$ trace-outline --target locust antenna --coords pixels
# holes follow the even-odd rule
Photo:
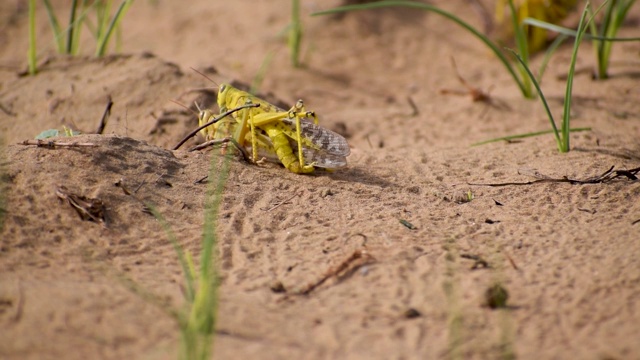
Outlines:
[[[170,100],[170,101],[186,109],[191,112],[197,116],[200,114],[198,113],[197,113],[192,109],[183,104],[178,101],[171,99]],[[200,109],[197,103],[195,104],[199,112],[200,110]]]
[[[218,84],[212,79],[205,74],[196,69],[192,67],[189,68],[199,74],[213,83],[217,86],[219,87],[219,84]]]

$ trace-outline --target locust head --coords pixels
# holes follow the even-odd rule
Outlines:
[[[201,109],[197,103],[194,104],[198,110],[198,114],[199,126],[202,126],[210,121],[215,117],[212,111],[208,109]],[[205,128],[200,131],[203,136],[207,139],[212,139],[214,135],[216,130],[215,126],[212,125]]]
[[[219,86],[219,90],[217,96],[217,103],[219,107],[221,113],[226,111],[228,110],[228,106],[227,106],[229,98],[229,93],[231,89],[234,89],[228,84],[224,83]]]

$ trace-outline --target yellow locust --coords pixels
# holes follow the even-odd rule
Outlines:
[[[216,140],[231,139],[243,151],[250,151],[252,161],[256,162],[261,158],[284,165],[290,171],[296,173],[311,173],[316,168],[337,169],[347,165],[346,158],[350,153],[349,145],[344,137],[319,125],[315,113],[305,109],[301,99],[290,110],[284,110],[247,92],[238,89],[228,84],[220,84],[217,98],[217,102],[221,113],[249,104],[256,104],[260,106],[242,109],[210,126],[200,130],[207,140]],[[203,125],[210,121],[214,114],[209,110],[201,110],[199,114],[199,124]]]

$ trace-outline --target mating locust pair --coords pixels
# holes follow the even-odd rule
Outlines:
[[[215,117],[212,111],[207,109],[199,111],[199,132],[209,141],[205,144],[214,144],[232,142],[247,158],[256,163],[263,159],[271,162],[280,163],[292,173],[312,173],[316,168],[337,169],[347,165],[346,157],[351,153],[345,137],[318,125],[318,120],[314,112],[306,110],[301,99],[289,110],[282,109],[247,92],[238,89],[228,84],[220,84],[217,96],[217,103],[221,113]]]

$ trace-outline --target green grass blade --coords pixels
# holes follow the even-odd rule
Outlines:
[[[614,36],[617,31],[615,23],[615,11],[619,3],[617,0],[609,0],[603,18],[603,23],[601,24],[599,33],[603,38],[611,35]],[[607,70],[612,46],[612,42],[599,41],[597,49],[598,61],[598,79],[604,79],[608,77]]]
[[[211,166],[210,179],[218,178],[216,182],[211,182],[207,197],[207,203],[205,207],[205,224],[203,234],[203,245],[200,263],[200,273],[198,291],[189,316],[189,324],[190,332],[194,334],[198,358],[209,359],[212,350],[214,329],[216,325],[218,300],[217,287],[217,273],[214,263],[214,250],[217,246],[217,220],[223,192],[229,172],[229,160],[226,156],[219,173],[215,173],[215,167]],[[213,157],[212,162],[217,158]]]
[[[506,49],[511,52],[522,65],[531,80],[537,91],[539,95],[544,107],[551,124],[553,133],[556,139],[559,151],[562,147],[562,142],[556,125],[554,119],[544,95],[540,88],[539,84],[536,80],[534,76],[524,62],[516,52],[511,49]]]
[[[529,66],[529,48],[527,40],[527,36],[525,33],[524,28],[520,23],[519,25],[518,15],[512,0],[508,0],[508,4],[510,11],[513,29],[514,29],[516,46],[517,46],[521,59],[524,63],[524,66]],[[529,94],[532,94],[531,89],[531,82],[522,64],[518,63],[518,67],[523,84]]]
[[[588,19],[587,26],[591,34],[582,33],[580,38],[593,41],[593,46],[598,64],[597,67],[597,78],[602,79],[607,78],[607,70],[609,67],[609,60],[611,56],[611,49],[613,46],[613,42],[632,41],[640,41],[639,37],[625,38],[617,38],[616,35],[627,15],[629,9],[636,0],[631,0],[626,3],[622,3],[616,0],[611,1],[606,1],[599,6],[594,13],[591,10],[591,6],[585,9]],[[578,31],[577,31],[535,19],[527,18],[524,23],[568,36],[578,37]],[[592,20],[596,14],[600,12],[605,5],[607,6],[602,23],[599,29]]]
[[[108,23],[108,15],[106,15],[105,5],[105,1],[96,1],[96,8],[95,12],[96,16],[96,25],[94,31],[94,37],[99,40],[102,36],[102,34],[106,31],[106,27]]]
[[[597,63],[596,68],[596,72],[595,76],[599,78],[602,70],[600,64],[601,66],[601,58],[602,48],[603,42],[596,39],[600,38],[599,31],[595,22],[589,23],[589,29],[591,33],[590,38],[591,36],[592,44]],[[591,7],[588,8],[589,16],[593,16],[593,13],[591,11]],[[574,37],[577,37],[577,32],[574,32]]]
[[[72,55],[77,55],[79,50],[80,42],[80,38],[82,26],[87,18],[88,11],[89,5],[89,0],[82,0],[82,10],[78,16],[77,15],[74,24],[73,29],[74,29],[73,33],[72,46]]]
[[[96,57],[100,57],[104,56],[110,37],[116,27],[118,26],[126,11],[133,1],[134,0],[126,0],[121,3],[116,12],[109,25],[109,26],[105,32],[101,34],[101,38],[98,39],[98,43],[96,53]]]
[[[49,0],[43,0],[48,14],[50,24],[54,33],[54,39],[58,52],[62,54],[68,53],[74,55],[78,53],[81,30],[82,25],[87,23],[88,20],[87,15],[90,9],[95,6],[96,2],[89,4],[89,0],[83,0],[82,5],[83,11],[78,14],[77,9],[77,2],[73,18],[65,29],[60,28],[59,23],[52,6]],[[67,41],[65,42],[65,37]]]
[[[50,24],[53,30],[54,34],[54,40],[56,44],[58,53],[65,53],[65,48],[64,41],[62,36],[63,32],[60,27],[59,23],[52,6],[49,0],[43,0],[46,9]]]
[[[72,0],[71,10],[68,29],[67,38],[66,50],[64,51],[68,54],[72,54],[73,44],[73,38],[74,38],[73,34],[77,27],[76,20],[76,13],[78,4],[78,0]]]
[[[576,37],[578,33],[574,30],[546,22],[536,19],[530,18],[526,18],[523,23],[534,26],[538,27],[561,34],[572,37]],[[596,40],[610,42],[627,42],[640,41],[640,37],[627,37],[623,38],[603,36],[584,34],[582,39],[589,40]],[[595,24],[591,25],[595,27]]]
[[[527,37],[525,33],[524,28],[520,23],[519,25],[518,15],[514,5],[513,0],[508,0],[508,4],[510,11],[512,23],[513,28],[514,28],[516,44],[520,56],[525,62],[528,65],[529,54],[527,44]]]
[[[606,11],[605,16],[608,20],[605,25],[601,25],[602,32],[603,36],[608,38],[615,37],[625,18],[629,9],[636,0],[629,1],[625,3],[621,0],[617,1],[611,1],[611,13],[607,12]],[[607,71],[608,69],[613,43],[609,42],[604,42],[599,49],[600,50],[599,65],[599,78],[603,79],[608,77]]]
[[[95,30],[94,35],[96,39],[101,39],[107,31],[109,24],[109,15],[112,3],[110,0],[106,1],[102,0],[97,2],[96,13],[96,26]]]
[[[498,46],[486,36],[458,17],[448,12],[431,5],[409,1],[377,1],[377,2],[355,5],[349,5],[318,12],[312,14],[312,16],[322,15],[360,10],[366,10],[393,6],[415,8],[426,11],[430,11],[442,16],[454,22],[482,41],[485,45],[491,49],[505,67],[518,86],[524,97],[531,98],[533,95],[529,89],[527,89],[522,79],[518,75],[509,61]]]
[[[605,5],[607,6],[603,17],[603,21],[599,29],[593,21],[589,21],[588,26],[591,34],[585,33],[581,36],[585,39],[592,40],[597,62],[597,78],[602,79],[607,78],[607,73],[613,42],[617,42],[640,41],[640,37],[620,38],[615,36],[625,18],[630,7],[636,0],[631,0],[625,3],[617,1],[605,1],[592,13],[589,6],[588,18],[593,18],[595,14],[601,11]],[[535,19],[527,18],[524,23],[568,36],[577,37],[577,31]]]
[[[203,232],[203,243],[200,262],[200,270],[195,298],[186,317],[181,325],[181,358],[190,359],[210,359],[213,350],[214,332],[217,318],[218,298],[218,278],[215,261],[217,257],[215,253],[217,246],[217,223],[224,190],[230,171],[230,163],[231,155],[222,157],[220,166],[216,166],[219,157],[212,156],[209,174],[209,181],[205,203],[205,218]]]
[[[609,14],[608,16],[605,14],[602,25],[599,30],[597,26],[594,21],[589,24],[589,28],[594,39],[592,42],[597,62],[595,75],[597,79],[603,79],[607,77],[606,73],[607,69],[604,65],[603,54],[604,52],[605,42],[600,40],[606,33],[605,29],[610,20],[610,15],[612,2],[606,0],[603,5],[608,5],[605,12]],[[588,7],[589,16],[593,17],[595,13],[591,11],[591,6]],[[576,35],[577,38],[577,32]]]
[[[490,143],[502,141],[509,141],[517,139],[532,137],[554,133],[554,130],[546,130],[542,131],[520,134],[512,135],[496,138],[494,138],[487,140],[471,144],[471,146],[477,146],[484,145]],[[591,127],[585,127],[583,128],[574,128],[570,129],[570,133],[571,132],[591,131]]]
[[[611,26],[613,19],[614,11],[616,6],[618,2],[617,0],[608,0],[604,3],[606,3],[606,7],[600,28],[598,34],[602,37],[606,36],[608,30]]]
[[[186,291],[185,296],[188,302],[193,302],[195,295],[194,279],[192,271],[191,271],[188,259],[178,241],[170,225],[158,210],[152,204],[146,203],[144,204],[158,221],[167,235],[177,255],[184,274]]]
[[[570,66],[567,78],[563,112],[562,133],[562,140],[563,140],[561,152],[568,152],[570,148],[570,139],[569,135],[570,119],[570,110],[571,108],[573,83],[578,51],[582,37],[586,31],[589,23],[593,18],[592,16],[585,24],[585,20],[589,11],[590,3],[588,0],[579,21],[577,35],[574,42],[574,46],[570,62]]]
[[[35,21],[35,14],[36,0],[29,0],[29,47],[27,57],[28,55],[28,71],[30,75],[35,75],[36,71],[37,71],[36,46]]]
[[[123,27],[119,26],[117,27],[116,28],[115,47],[115,52],[117,53],[121,53],[122,51],[123,37],[123,33],[122,28]]]
[[[292,0],[292,20],[290,26],[289,25],[288,41],[291,57],[291,61],[292,65],[296,68],[300,66],[300,49],[303,35],[302,26],[300,18],[300,11],[299,0]]]

